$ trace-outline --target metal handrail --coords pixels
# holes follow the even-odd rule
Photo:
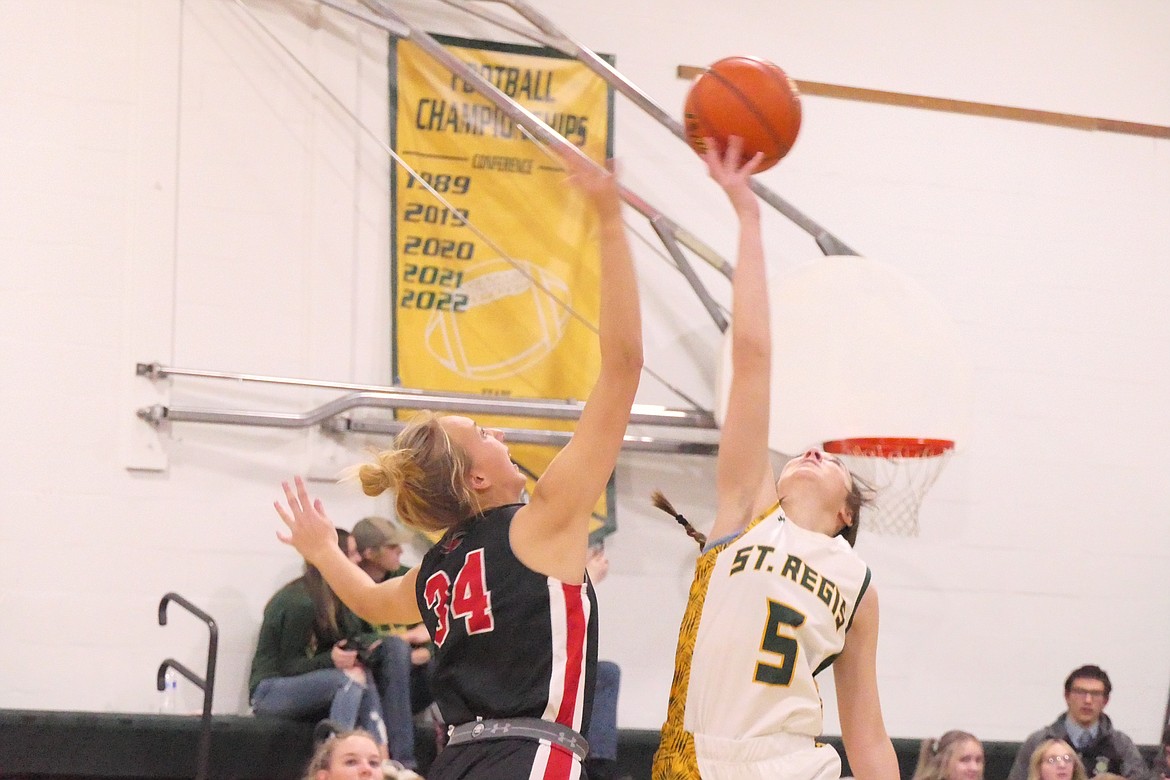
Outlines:
[[[566,420],[578,420],[585,404],[580,401],[531,398],[492,398],[479,395],[387,386],[170,367],[154,363],[137,363],[136,374],[154,380],[180,376],[307,387],[335,390],[350,390],[354,392],[304,413],[290,414],[273,414],[242,411],[224,413],[240,416],[239,420],[207,420],[199,417],[200,410],[188,407],[159,405],[138,409],[138,417],[155,426],[168,420],[175,422],[222,422],[228,424],[253,424],[253,420],[262,419],[271,423],[270,427],[305,428],[354,408],[423,409],[437,411],[459,411],[464,413]],[[633,404],[629,424],[708,429],[717,428],[713,414],[708,410],[676,408],[648,404]]]
[[[649,437],[626,434],[623,438],[622,451],[712,456],[718,453],[718,444],[712,441],[687,440],[658,437]],[[400,421],[373,421],[339,417],[322,423],[324,428],[334,433],[355,433],[393,435],[404,429],[407,423]],[[572,431],[553,431],[518,428],[498,428],[509,443],[546,445],[562,447],[568,444],[572,437]]]
[[[206,677],[202,678],[180,662],[173,658],[167,658],[159,665],[157,673],[157,687],[159,691],[165,691],[165,675],[168,668],[172,668],[202,690],[204,694],[200,741],[198,751],[197,780],[207,780],[210,761],[211,713],[218,643],[218,628],[213,618],[205,612],[177,593],[169,592],[161,598],[158,608],[158,621],[160,626],[167,625],[167,606],[172,600],[205,622],[209,630],[209,640]]]
[[[577,420],[584,409],[584,402],[568,400],[497,398],[395,387],[169,367],[154,363],[137,363],[136,374],[154,380],[177,376],[286,385],[324,389],[352,389],[356,391],[303,412],[288,413],[157,404],[137,409],[137,417],[156,428],[168,423],[204,423],[292,429],[303,429],[317,425],[334,434],[362,433],[394,435],[404,427],[403,422],[359,420],[343,416],[345,412],[360,408],[425,410],[555,420]],[[645,404],[633,404],[630,425],[673,427],[693,431],[714,431],[719,428],[712,412],[702,409],[684,409]],[[623,440],[623,451],[708,455],[715,454],[717,445],[708,441],[627,434]],[[525,428],[502,428],[502,432],[511,442],[561,446],[568,443],[571,432]]]

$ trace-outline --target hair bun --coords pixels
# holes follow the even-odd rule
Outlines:
[[[363,464],[359,469],[358,474],[363,491],[367,496],[376,497],[391,487],[391,479],[383,462],[378,464]]]

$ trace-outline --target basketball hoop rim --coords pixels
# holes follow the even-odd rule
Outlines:
[[[837,455],[888,458],[926,458],[939,457],[946,454],[954,449],[955,441],[945,439],[886,437],[857,437],[823,442],[822,449],[827,453]]]

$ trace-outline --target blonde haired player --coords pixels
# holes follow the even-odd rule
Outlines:
[[[878,605],[867,567],[851,549],[865,492],[839,460],[815,449],[789,461],[775,482],[768,454],[771,336],[758,202],[748,186],[761,155],[741,164],[742,141],[733,137],[722,157],[709,140],[705,157],[710,175],[727,193],[740,223],[738,262],[733,280],[732,377],[717,466],[717,506],[715,523],[700,557],[680,633],[669,712],[653,767],[654,780],[701,777],[705,780],[819,780],[839,777],[842,763],[832,747],[815,743],[822,730],[822,707],[814,675],[833,664],[843,739],[853,774],[860,780],[898,780],[898,761],[882,721],[876,677]]]
[[[501,432],[482,428],[467,417],[419,415],[396,438],[394,446],[360,469],[363,490],[372,497],[393,489],[398,518],[410,527],[445,531],[441,539],[405,575],[376,584],[337,548],[334,526],[300,480],[284,485],[285,503],[275,507],[288,530],[279,536],[315,564],[343,601],[371,623],[425,624],[436,646],[432,689],[443,720],[449,727],[447,744],[427,773],[431,780],[541,778],[545,780],[580,780],[587,744],[580,733],[588,728],[596,674],[597,599],[586,574],[589,526],[593,508],[604,491],[620,451],[640,377],[643,357],[639,295],[621,214],[620,190],[615,175],[564,153],[572,180],[597,213],[601,250],[601,286],[599,321],[600,371],[571,440],[538,479],[527,503],[520,503],[527,480],[511,459]]]

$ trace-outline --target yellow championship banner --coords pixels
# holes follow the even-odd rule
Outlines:
[[[534,143],[500,107],[411,42],[396,39],[391,56],[392,145],[416,176],[396,165],[392,177],[392,228],[393,362],[395,382],[405,387],[506,398],[586,399],[600,369],[597,339],[599,252],[593,215],[580,195],[568,185],[559,160]],[[609,157],[613,91],[583,64],[551,50],[443,37],[444,48],[599,163]],[[509,444],[512,455],[531,480],[540,475],[557,451],[550,446]],[[480,425],[572,430],[573,421],[476,417]],[[611,527],[608,498],[598,505],[598,527]]]

